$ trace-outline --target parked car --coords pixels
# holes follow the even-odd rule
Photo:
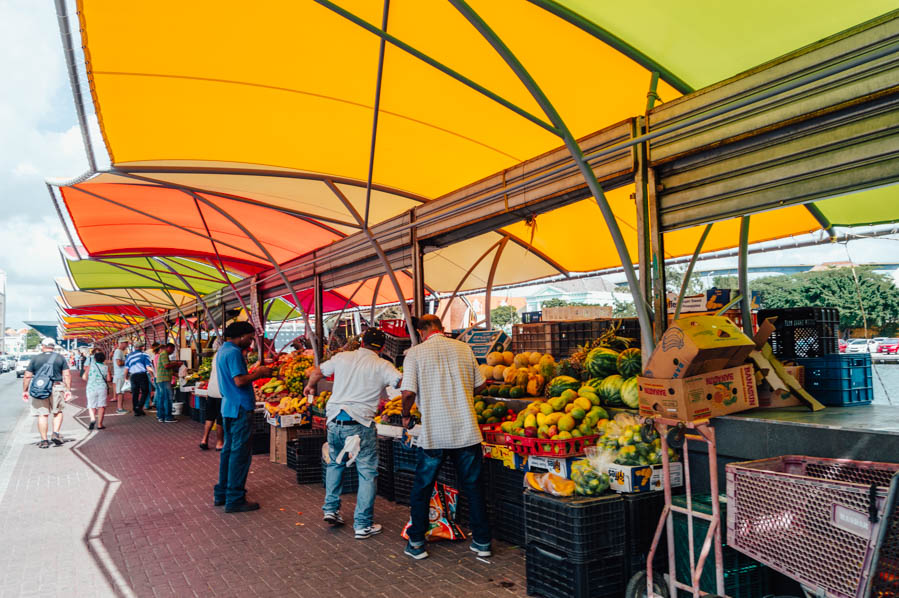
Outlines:
[[[899,339],[895,338],[891,338],[885,342],[880,344],[879,349],[880,353],[885,354],[899,354]]]
[[[875,337],[876,344],[873,352],[881,353],[885,353],[884,346],[892,345],[899,342],[899,338],[889,338]]]
[[[9,363],[7,356],[0,356],[0,373],[4,373],[10,370]]]
[[[838,349],[839,353],[845,353],[848,343],[846,340],[842,339],[838,339]]]
[[[16,364],[16,359],[12,356],[8,355],[3,357],[4,365],[4,371],[14,371]]]
[[[879,348],[881,344],[889,339],[886,337],[873,337],[873,344],[869,348],[870,352],[875,353],[879,352]]]
[[[871,352],[872,348],[875,344],[874,339],[869,339],[858,338],[849,340],[844,353],[864,353]]]
[[[39,354],[38,352],[27,352],[19,355],[15,365],[15,369],[17,378],[20,378],[24,376],[24,373],[28,366],[32,358]]]

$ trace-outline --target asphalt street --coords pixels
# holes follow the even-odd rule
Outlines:
[[[16,377],[15,372],[11,371],[0,375],[0,460],[1,462],[8,449],[10,434],[15,428],[20,418],[28,413],[29,408],[21,399],[22,379]]]

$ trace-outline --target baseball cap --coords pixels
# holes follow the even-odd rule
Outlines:
[[[369,328],[363,333],[362,340],[362,344],[368,346],[378,349],[381,349],[384,345],[386,341],[386,336],[384,332],[376,328]]]
[[[41,342],[42,347],[43,346],[54,347],[56,344],[54,339],[49,337],[45,337]]]

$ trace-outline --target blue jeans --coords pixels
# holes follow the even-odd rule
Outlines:
[[[441,465],[447,457],[451,458],[455,466],[460,491],[468,498],[470,505],[470,521],[473,540],[480,545],[491,545],[491,532],[480,481],[482,466],[482,451],[480,443],[468,447],[453,449],[419,449],[414,482],[410,497],[411,523],[408,533],[411,542],[417,545],[425,542],[425,537],[429,524],[429,504]]]
[[[378,464],[377,440],[375,426],[366,427],[360,424],[348,425],[338,425],[332,422],[327,425],[327,437],[329,448],[329,463],[326,470],[326,495],[323,507],[324,512],[337,512],[341,504],[340,497],[346,460],[349,458],[345,455],[342,463],[336,463],[336,458],[342,449],[347,438],[357,434],[360,438],[360,450],[354,463],[359,477],[359,483],[354,518],[354,529],[359,530],[372,526]]]
[[[157,417],[160,421],[168,419],[169,420],[173,419],[172,412],[172,393],[171,386],[166,382],[161,383],[157,383],[156,403]]]
[[[251,438],[253,413],[240,407],[236,418],[223,417],[224,443],[220,456],[219,481],[214,488],[214,501],[219,502],[224,501],[227,508],[244,502],[246,493],[245,485],[251,462],[252,452]]]

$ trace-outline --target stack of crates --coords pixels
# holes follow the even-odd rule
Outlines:
[[[506,467],[503,462],[495,459],[486,459],[490,493],[487,500],[492,516],[494,537],[518,546],[524,546],[525,542],[524,523],[525,518],[524,505],[524,472]]]
[[[354,464],[344,468],[342,476],[342,486],[340,494],[356,493],[358,491],[359,481],[358,473],[355,464]],[[327,464],[323,458],[321,458],[321,481],[322,487],[326,487],[327,468]]]
[[[391,501],[395,500],[393,449],[394,439],[390,437],[379,436],[377,440],[379,464],[378,463],[377,495]]]
[[[267,454],[270,449],[270,430],[271,426],[267,423],[264,409],[261,408],[254,411],[251,428],[252,435],[251,436],[252,454]]]
[[[726,530],[727,512],[727,503],[725,495],[721,495],[719,500],[722,531],[723,561],[725,593],[729,598],[756,598],[769,594],[770,570],[753,559],[727,546]],[[676,573],[678,581],[689,584],[690,570],[688,539],[687,517],[679,513],[673,513],[674,541],[678,548],[675,552]],[[716,590],[714,550],[711,550],[706,560],[700,580],[700,588],[705,592],[714,594]],[[693,521],[694,547],[693,563],[698,560],[709,524],[706,520],[694,516]],[[692,500],[693,510],[711,515],[712,511],[711,495],[693,495]],[[686,495],[672,496],[672,501],[675,506],[686,508]],[[679,598],[685,598],[691,594],[679,590]]]
[[[414,474],[417,464],[417,447],[408,447],[401,441],[397,439],[393,441],[393,471],[395,502],[405,505],[409,505],[411,492],[414,479]]]
[[[757,321],[761,324],[765,319],[775,317],[774,330],[768,341],[775,356],[782,361],[838,354],[839,326],[839,311],[835,308],[811,307],[795,307],[797,308],[763,309],[758,311]]]
[[[524,494],[524,517],[526,532],[526,564],[527,594],[550,598],[618,598],[623,595],[626,582],[623,564],[626,546],[624,501],[618,494],[595,497],[558,497],[528,490]]]
[[[326,441],[325,433],[320,430],[310,429],[301,431],[297,438],[287,443],[287,465],[296,471],[296,479],[298,484],[317,483],[321,478],[322,473],[321,462],[322,446]]]
[[[564,356],[559,343],[559,322],[539,322],[528,324],[514,324],[512,331],[512,341],[510,349],[513,353],[532,352],[547,353],[558,359]]]

